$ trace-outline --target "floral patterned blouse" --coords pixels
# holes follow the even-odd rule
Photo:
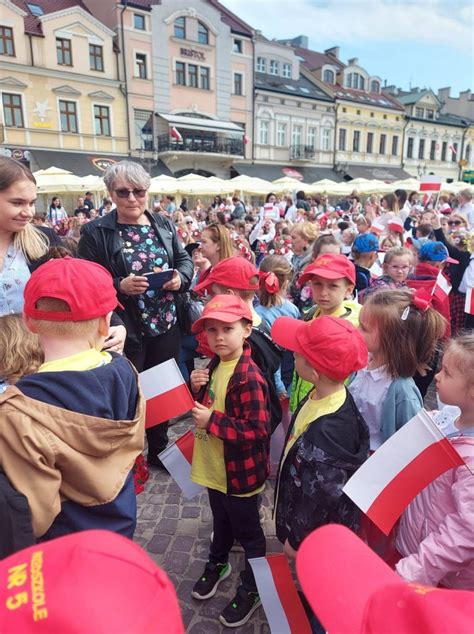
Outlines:
[[[124,242],[123,252],[129,271],[137,275],[152,272],[156,269],[165,270],[169,269],[169,260],[168,255],[152,225],[118,224],[119,235]],[[164,333],[176,324],[176,307],[173,293],[159,290],[148,290],[143,294],[135,296],[142,318],[142,335],[153,337]]]
[[[8,248],[3,264],[3,268],[0,272],[0,316],[15,313],[22,313],[24,301],[23,294],[26,283],[30,277],[30,273],[26,259],[20,250],[16,251],[12,243]]]

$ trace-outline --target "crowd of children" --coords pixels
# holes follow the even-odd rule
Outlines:
[[[300,191],[294,205],[270,195],[254,216],[235,196],[227,207],[212,207],[223,216],[209,223],[201,208],[189,211],[189,228],[176,227],[182,242],[193,231],[195,246],[190,250],[196,267],[192,300],[202,305],[187,336],[190,349],[207,360],[191,371],[189,382],[195,403],[191,413],[194,442],[191,479],[207,489],[213,522],[208,560],[190,595],[199,602],[209,600],[232,571],[228,555],[235,541],[243,547],[245,560],[235,595],[219,616],[224,627],[242,627],[262,603],[249,560],[266,554],[266,541],[259,514],[261,495],[270,472],[270,442],[287,404],[292,415],[281,453],[275,487],[274,512],[276,534],[291,561],[308,535],[323,524],[344,524],[376,548],[368,521],[342,489],[364,461],[421,410],[433,376],[440,407],[449,406],[443,431],[466,464],[474,470],[474,334],[469,330],[474,312],[472,237],[466,230],[465,241],[441,227],[446,208],[432,210],[430,219],[404,195],[390,197],[384,208],[369,200],[365,214],[358,200],[346,211],[309,199]],[[144,402],[135,368],[122,354],[103,350],[112,312],[119,304],[112,276],[98,264],[68,256],[51,259],[33,271],[25,286],[23,316],[5,313],[0,319],[0,507],[10,520],[0,528],[1,557],[36,540],[44,541],[91,528],[108,529],[132,539],[137,518],[133,468],[144,447]],[[406,581],[474,591],[474,483],[472,472],[464,466],[445,472],[414,498],[390,538],[397,553],[396,571]],[[19,495],[25,503],[13,510],[1,502],[11,494]],[[458,295],[464,299],[464,332],[460,328]],[[323,631],[314,615],[310,615],[313,631]],[[382,252],[380,246],[386,238],[394,245]],[[26,529],[31,514],[32,534]],[[456,283],[455,298],[448,292]]]

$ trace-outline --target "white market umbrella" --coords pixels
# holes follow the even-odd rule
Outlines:
[[[231,187],[232,191],[238,191],[250,194],[259,195],[264,195],[272,191],[272,183],[263,179],[252,177],[245,175],[240,175],[228,181],[228,182]]]
[[[81,182],[81,186],[83,191],[91,191],[97,193],[106,192],[106,187],[102,177],[95,175],[88,175],[80,178]]]
[[[329,191],[337,185],[335,181],[328,179],[321,179],[323,180],[316,181],[311,184],[308,189],[314,193],[325,193]]]
[[[168,194],[172,195],[177,193],[177,179],[163,174],[152,179],[149,189],[149,194]]]
[[[397,189],[403,189],[409,191],[419,191],[420,183],[419,179],[413,178],[407,178],[409,179],[400,180],[390,183],[391,187],[391,191],[395,191]]]
[[[302,190],[305,191],[310,189],[310,184],[305,183],[293,178],[289,177],[283,177],[273,181],[271,186],[273,193],[278,194]]]
[[[37,183],[38,193],[45,194],[60,194],[66,192],[78,192],[82,191],[81,178],[66,170],[53,166],[47,169],[38,171],[34,175]]]

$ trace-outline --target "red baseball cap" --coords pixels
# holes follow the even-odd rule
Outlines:
[[[323,316],[309,322],[305,322],[289,317],[279,317],[274,323],[271,330],[271,336],[278,345],[289,350],[303,355],[311,365],[320,373],[336,381],[344,381],[351,373],[366,367],[368,360],[368,350],[361,332],[345,319]]]
[[[326,630],[334,634],[380,634],[444,634],[451,631],[460,634],[471,632],[474,619],[474,593],[466,591],[447,590],[406,583],[397,574],[348,528],[340,525],[327,525],[316,530],[305,539],[298,551],[296,562],[297,575],[306,598]]]
[[[299,284],[303,285],[309,281],[313,275],[316,275],[330,280],[344,278],[349,280],[351,284],[355,284],[356,278],[355,265],[346,256],[341,254],[328,253],[320,256],[312,263],[307,266],[299,278]]]
[[[90,261],[76,258],[67,257],[59,259],[51,259],[33,272],[25,287],[24,294],[24,312],[26,316],[36,319],[44,319],[50,321],[83,321],[104,316],[118,306],[123,308],[118,301],[111,274],[105,268],[98,264]],[[62,300],[68,304],[70,311],[47,311],[36,309],[36,303],[43,298],[53,298]]]
[[[205,319],[215,319],[227,323],[235,322],[241,319],[246,319],[251,323],[253,320],[251,311],[247,304],[239,297],[234,295],[227,295],[221,294],[213,297],[205,306],[201,317],[192,324],[192,333],[197,333],[203,330]]]
[[[197,285],[194,289],[198,293],[210,288],[214,283],[228,288],[244,290],[257,290],[259,287],[259,280],[258,271],[254,265],[243,257],[238,256],[234,256],[220,261],[213,268],[204,281]]]
[[[27,548],[14,554],[0,562],[0,632],[20,634],[108,634],[112,632],[132,634],[184,634],[184,629],[174,587],[166,576],[137,544],[117,534],[107,531],[92,530],[73,534]]]

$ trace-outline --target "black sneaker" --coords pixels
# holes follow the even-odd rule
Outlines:
[[[214,564],[207,562],[202,576],[195,584],[191,593],[191,596],[199,600],[205,600],[213,597],[216,593],[219,584],[231,574],[231,566],[229,563],[221,564]]]
[[[219,617],[220,622],[227,627],[231,627],[235,628],[244,625],[261,604],[260,598],[258,592],[248,592],[241,585],[237,591],[236,595],[232,601],[228,604]]]

